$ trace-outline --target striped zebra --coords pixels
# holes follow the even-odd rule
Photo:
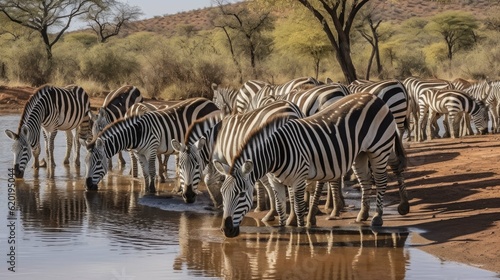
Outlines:
[[[420,118],[418,122],[417,130],[416,141],[423,141],[424,139],[422,131],[427,127],[427,136],[428,140],[432,139],[432,134],[430,134],[431,124],[435,119],[437,114],[447,114],[450,125],[450,134],[452,138],[458,137],[458,123],[462,114],[466,112],[470,114],[478,131],[482,134],[487,128],[487,113],[483,103],[474,99],[462,91],[456,90],[440,89],[427,89],[420,94],[419,103]]]
[[[498,101],[494,94],[491,94],[492,90],[492,85],[487,81],[486,80],[473,84],[462,91],[478,101],[482,101],[487,108],[489,113],[491,117],[492,125],[492,132],[496,131],[498,127],[498,113],[496,109]],[[464,134],[468,135],[472,134],[472,130],[470,127],[470,118],[467,114],[463,125],[466,126],[466,130]]]
[[[490,83],[491,88],[490,93],[491,96],[492,94],[494,101],[495,99],[496,106],[494,106],[495,108],[495,114],[497,117],[497,122],[496,120],[497,126],[496,131],[493,131],[497,133],[500,132],[500,81],[493,81],[491,82]]]
[[[472,85],[472,83],[464,79],[460,78],[457,78],[451,82],[453,87],[453,89],[460,90],[464,90]]]
[[[420,93],[427,89],[453,89],[453,85],[449,81],[441,79],[423,79],[416,77],[408,77],[402,82],[406,89],[408,94],[409,102],[408,106],[409,108],[410,114],[413,118],[413,128],[408,130],[408,139],[411,140],[411,133],[415,128],[419,119],[419,99]],[[437,125],[433,124],[436,129]],[[445,120],[444,124],[447,126]]]
[[[407,126],[408,108],[408,95],[405,88],[402,83],[397,80],[389,80],[377,82],[368,82],[363,80],[363,81],[354,82],[349,85],[348,88],[351,93],[366,92],[372,93],[381,99],[387,104],[393,115],[396,121],[400,136],[402,136]]]
[[[221,87],[213,82],[211,86],[213,93],[213,101],[224,114],[228,115],[232,114],[236,107],[236,99],[239,93],[238,90],[227,87]],[[254,81],[250,81],[246,83],[252,82],[256,82]]]
[[[35,93],[30,98],[26,104],[19,124],[17,134],[7,129],[5,132],[8,137],[15,141],[12,147],[14,155],[14,169],[16,178],[22,178],[27,165],[33,155],[34,159],[34,169],[39,167],[38,159],[40,152],[40,131],[43,130],[43,134],[45,138],[48,170],[48,174],[49,178],[53,178],[55,165],[54,158],[54,140],[59,130],[67,131],[68,149],[65,160],[67,163],[71,149],[72,137],[71,130],[76,129],[80,138],[87,138],[90,132],[82,130],[83,125],[88,128],[90,106],[89,97],[85,91],[79,86],[71,85],[63,88],[47,85],[37,88]],[[75,141],[76,146],[75,165],[79,166],[79,159],[80,141]]]
[[[210,132],[222,119],[223,114],[210,115],[197,120],[190,125],[187,132],[183,143],[176,139],[172,139],[172,147],[178,153],[179,183],[183,199],[187,203],[195,203],[198,186],[205,169],[210,161],[212,149],[206,149],[213,144],[206,144],[206,137]],[[204,181],[216,209],[223,203],[221,198],[218,183],[222,181],[221,176],[211,176],[209,181]]]
[[[97,114],[93,118],[93,122],[92,133],[94,137],[98,135],[98,133],[104,129],[104,127],[113,122],[124,117],[128,109],[134,104],[143,102],[143,99],[139,89],[137,87],[130,85],[125,85],[115,90],[110,92],[106,97],[103,103],[102,107],[100,107]],[[118,155],[120,165],[125,165],[125,161],[121,152]],[[112,168],[112,162],[110,159],[109,163]]]
[[[206,135],[196,142],[192,139],[185,138],[186,147],[181,146],[178,149],[179,153],[181,174],[181,183],[186,193],[195,194],[190,188],[196,190],[202,170],[214,160],[220,161],[231,165],[231,160],[236,154],[241,143],[265,122],[269,118],[274,118],[276,121],[268,129],[269,134],[291,119],[302,118],[303,114],[295,104],[287,101],[278,101],[247,113],[234,115],[226,117],[206,133]],[[267,215],[263,218],[264,221],[273,220],[275,211],[274,199],[271,199],[271,208]],[[258,188],[262,190],[261,186],[268,187],[265,178],[259,184]],[[269,198],[274,198],[274,193],[267,187]],[[189,178],[194,178],[192,182],[188,182]]]
[[[305,210],[304,193],[306,180],[313,181],[327,182],[338,179],[352,167],[362,187],[362,206],[356,220],[360,222],[368,219],[369,207],[367,192],[372,187],[372,175],[377,187],[376,213],[372,219],[372,226],[382,226],[383,200],[387,183],[387,164],[391,166],[397,175],[401,190],[405,190],[402,173],[406,163],[406,156],[399,137],[393,116],[386,104],[376,96],[368,93],[356,93],[348,96],[336,102],[324,110],[304,119],[290,120],[270,136],[265,125],[259,130],[254,131],[241,147],[236,157],[232,159],[233,164],[226,165],[219,161],[214,161],[215,167],[226,176],[221,190],[223,197],[223,215],[222,230],[227,237],[238,236],[240,222],[251,206],[253,184],[268,173],[273,173],[270,181],[276,194],[277,211],[280,216],[280,226],[286,223],[283,208],[286,186],[292,191],[298,226],[304,226],[304,214]],[[405,193],[399,208],[410,208]],[[267,123],[272,124],[272,117]],[[397,153],[391,153],[394,148]]]
[[[252,101],[252,99],[259,91],[263,91],[260,95],[272,95],[277,96],[285,94],[295,89],[308,84],[314,85],[318,85],[319,83],[317,80],[311,77],[299,77],[291,80],[285,83],[277,85],[273,85],[258,81],[249,81],[244,84],[240,90],[240,94],[236,97],[236,113],[240,113],[247,112],[249,105]]]
[[[163,110],[147,112],[140,116],[134,116],[119,120],[108,126],[90,143],[87,146],[88,153],[86,159],[86,188],[90,190],[97,189],[97,185],[106,173],[108,166],[107,161],[118,152],[126,149],[134,151],[138,156],[142,167],[144,178],[146,191],[155,192],[155,162],[158,154],[172,154],[174,151],[171,145],[171,139],[180,139],[184,138],[189,125],[198,119],[212,113],[216,113],[220,112],[215,104],[211,101],[204,98],[193,98],[178,103]]]

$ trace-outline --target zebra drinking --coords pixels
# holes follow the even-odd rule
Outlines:
[[[14,140],[12,150],[14,154],[14,171],[16,178],[23,178],[26,167],[32,156],[34,157],[34,168],[38,168],[38,159],[40,152],[40,132],[42,129],[45,138],[46,150],[48,162],[48,174],[49,178],[53,178],[55,165],[54,158],[54,140],[57,134],[58,130],[70,131],[76,128],[80,138],[87,137],[90,133],[87,131],[82,131],[81,127],[85,126],[88,128],[90,105],[89,98],[86,92],[81,87],[72,85],[63,88],[46,85],[37,89],[35,93],[30,98],[26,104],[19,124],[17,134],[7,129],[5,132],[8,137]],[[79,155],[80,143],[76,141],[76,146],[75,165],[79,166]],[[66,154],[65,163],[68,159],[69,153]],[[68,148],[71,143],[68,136]]]
[[[118,152],[127,149],[133,150],[138,155],[143,171],[146,191],[155,192],[155,162],[158,154],[170,154],[174,153],[171,143],[171,139],[180,139],[184,138],[189,125],[196,120],[212,113],[219,113],[220,111],[213,102],[204,98],[192,98],[178,103],[162,110],[147,112],[140,116],[134,116],[120,120],[108,126],[90,143],[87,146],[88,153],[86,159],[87,170],[86,171],[86,185],[87,189],[97,189],[97,185],[107,172],[108,166],[107,161]]]
[[[406,163],[406,156],[399,137],[393,115],[385,103],[377,97],[368,93],[357,93],[343,98],[317,114],[303,119],[291,120],[269,136],[265,126],[253,132],[232,160],[233,164],[225,165],[219,161],[214,162],[218,171],[227,175],[221,190],[223,197],[223,215],[222,230],[227,237],[238,236],[240,222],[251,207],[253,184],[267,173],[272,173],[272,184],[276,194],[278,213],[284,213],[283,208],[286,186],[292,191],[298,226],[304,226],[304,214],[305,210],[304,193],[306,180],[327,182],[340,178],[352,167],[362,187],[362,206],[356,220],[361,221],[367,220],[369,213],[369,202],[366,193],[371,187],[373,177],[377,188],[376,213],[372,219],[372,226],[382,226],[383,200],[387,183],[387,165],[390,164],[402,184],[402,173]],[[409,205],[407,199],[400,202],[400,208],[405,208]],[[284,225],[285,219],[280,216],[280,225]]]

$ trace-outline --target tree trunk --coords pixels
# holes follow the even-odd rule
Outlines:
[[[375,48],[372,48],[372,51],[368,62],[367,71],[365,77],[366,80],[370,80],[370,76],[371,68],[373,61],[373,60],[375,56]]]

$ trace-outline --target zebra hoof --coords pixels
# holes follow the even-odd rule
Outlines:
[[[381,226],[383,225],[383,221],[381,216],[374,216],[371,222],[371,226],[376,227]]]
[[[400,203],[398,207],[398,213],[401,215],[405,215],[409,213],[410,211],[410,206],[408,202],[402,202],[404,203]]]
[[[64,165],[69,165],[69,159],[65,159],[63,162]]]

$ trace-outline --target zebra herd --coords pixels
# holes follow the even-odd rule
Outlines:
[[[490,116],[492,133],[499,131],[500,82],[484,82],[473,83],[460,79],[450,82],[445,80],[410,77],[402,81],[394,79],[376,82],[361,80],[345,85],[328,80],[324,84],[311,77],[301,77],[277,86],[258,80],[247,81],[238,90],[212,84],[213,100],[199,97],[157,107],[144,101],[139,90],[133,86],[124,86],[110,93],[97,113],[91,112],[88,96],[80,86],[69,86],[62,88],[47,85],[39,88],[26,104],[16,133],[6,129],[6,134],[14,140],[13,147],[15,176],[21,179],[33,154],[35,169],[39,167],[40,141],[40,129],[45,138],[49,178],[54,177],[53,142],[58,130],[66,131],[68,148],[64,164],[69,163],[69,155],[74,141],[76,145],[75,165],[79,165],[80,142],[87,148],[85,185],[88,190],[95,190],[112,165],[111,158],[125,149],[131,154],[132,175],[137,176],[137,158],[142,168],[146,192],[156,193],[156,175],[163,183],[166,163],[161,157],[177,153],[178,163],[179,191],[186,203],[195,203],[199,183],[204,180],[215,207],[223,206],[222,230],[227,237],[237,236],[242,218],[254,207],[254,192],[258,195],[256,209],[263,209],[267,201],[271,209],[262,220],[271,221],[277,214],[280,225],[314,226],[319,201],[324,185],[328,185],[328,195],[333,198],[333,209],[329,218],[337,218],[345,204],[341,188],[343,179],[351,169],[361,186],[361,206],[356,222],[366,221],[369,216],[368,192],[375,184],[376,194],[376,209],[371,221],[372,226],[382,226],[383,200],[388,181],[387,172],[388,166],[396,174],[401,200],[397,211],[403,216],[410,211],[403,174],[406,166],[406,154],[402,144],[405,133],[407,140],[423,141],[439,135],[438,117],[443,116],[443,124],[451,138],[472,134],[471,118],[478,133],[486,133]],[[286,213],[287,194],[291,213]],[[311,196],[306,204],[307,193]]]

